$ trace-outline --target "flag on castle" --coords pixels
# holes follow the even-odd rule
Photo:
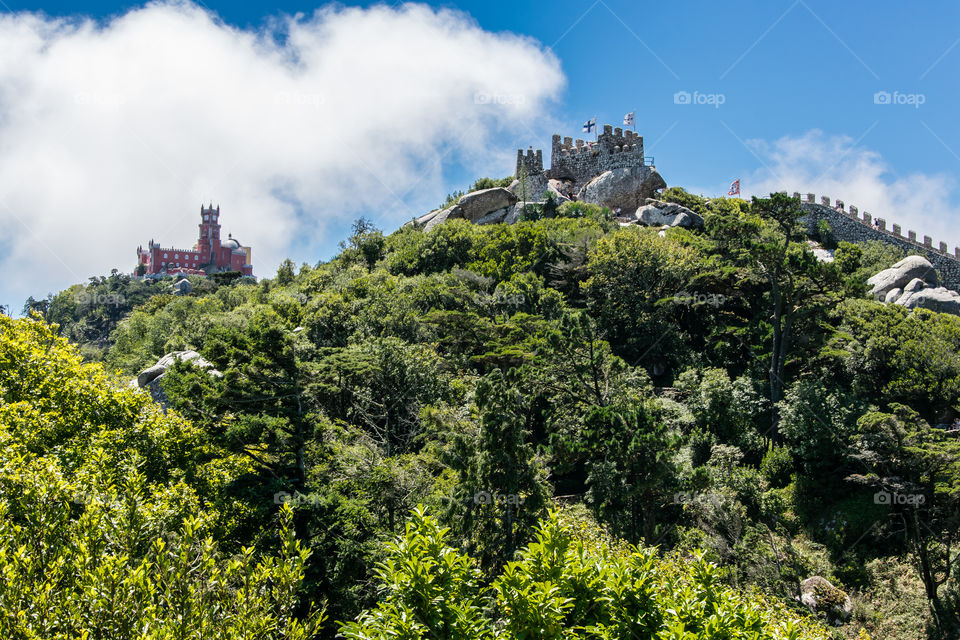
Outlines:
[[[624,116],[623,123],[624,126],[628,126],[632,127],[635,126],[635,111],[631,111],[633,112],[628,113]]]
[[[727,194],[731,196],[740,194],[740,179],[737,179],[732,183]]]
[[[587,121],[583,126],[582,132],[586,133],[591,133],[596,127],[596,122],[597,118],[596,116],[592,119]]]

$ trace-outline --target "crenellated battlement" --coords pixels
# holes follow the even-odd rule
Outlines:
[[[521,167],[525,165],[528,176],[538,176],[544,172],[543,165],[543,155],[542,150],[533,150],[531,146],[524,155],[523,150],[517,150],[517,159],[515,177],[519,179],[521,172]]]
[[[518,150],[517,161],[517,170],[515,176],[519,178],[521,166],[525,166],[529,174],[533,176],[536,166],[548,178],[574,182],[574,189],[579,189],[591,179],[609,170],[625,167],[643,167],[645,162],[642,136],[633,131],[605,124],[596,141],[586,141],[554,134],[552,140],[550,169],[544,172],[542,168],[542,151],[533,152],[531,148],[524,155],[522,150]]]
[[[960,261],[960,247],[954,247],[953,252],[949,252],[948,243],[940,241],[935,246],[933,238],[924,234],[922,243],[917,240],[917,232],[908,229],[906,236],[902,233],[902,225],[892,224],[888,230],[886,219],[875,217],[865,210],[861,212],[857,206],[852,205],[846,206],[843,200],[835,199],[832,205],[830,196],[821,196],[819,204],[815,194],[808,193],[801,203],[803,205],[815,205],[828,208],[860,223],[868,229],[878,234],[885,234],[915,245],[919,248],[930,249]],[[799,199],[802,195],[798,192],[794,192],[793,197]]]
[[[960,289],[960,247],[954,247],[952,253],[947,243],[942,241],[936,242],[931,236],[923,235],[919,241],[917,232],[908,229],[905,236],[901,225],[895,223],[888,226],[888,221],[883,218],[873,216],[865,210],[861,211],[856,205],[847,205],[840,199],[833,200],[828,196],[820,196],[819,203],[816,194],[808,193],[802,198],[800,192],[793,192],[793,198],[800,200],[802,208],[811,215],[807,219],[808,232],[812,235],[817,232],[817,225],[820,220],[826,220],[830,225],[837,240],[853,242],[861,242],[869,240],[877,240],[894,245],[907,252],[918,251],[928,258],[940,273],[944,286],[956,290]]]

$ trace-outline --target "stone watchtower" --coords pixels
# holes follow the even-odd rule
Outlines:
[[[544,170],[542,151],[529,148],[524,155],[523,150],[518,150],[515,176],[519,181],[521,169],[525,169],[528,177],[528,193],[542,193],[549,179],[571,182],[574,193],[595,177],[609,170],[627,167],[645,167],[643,138],[635,132],[607,124],[603,126],[603,132],[599,134],[596,142],[585,142],[581,139],[563,138],[558,134],[552,136],[551,165],[549,170]]]
[[[533,150],[531,146],[524,155],[523,150],[518,149],[515,176],[518,180],[522,173],[521,169],[525,167],[528,176],[536,176],[544,173],[543,164],[543,155],[542,150]]]
[[[595,143],[586,143],[578,138],[575,142],[571,137],[562,138],[556,133],[552,140],[551,167],[548,173],[548,178],[572,181],[578,189],[592,178],[606,171],[624,167],[643,167],[645,163],[642,137],[635,132],[628,130],[624,132],[622,128],[604,124],[603,131]]]

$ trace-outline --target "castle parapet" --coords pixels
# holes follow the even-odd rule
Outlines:
[[[525,167],[528,176],[539,175],[543,173],[543,163],[542,150],[535,150],[529,148],[524,156],[523,150],[518,150],[517,155],[517,160],[515,174],[515,178],[519,179],[522,167]]]
[[[955,290],[960,290],[960,247],[954,247],[953,252],[945,241],[935,241],[930,235],[923,235],[920,241],[916,231],[908,229],[905,237],[902,225],[894,223],[888,228],[887,221],[881,217],[872,217],[869,212],[860,210],[856,205],[845,206],[842,200],[834,200],[832,206],[830,197],[821,196],[818,203],[816,194],[808,193],[800,203],[807,215],[806,220],[808,233],[815,235],[819,221],[827,221],[831,226],[834,236],[838,241],[859,242],[878,240],[896,246],[906,253],[919,253],[927,257],[937,269],[943,279],[944,285]],[[794,198],[799,200],[801,194],[794,192]]]
[[[581,139],[574,139],[555,134],[552,139],[551,165],[546,177],[572,181],[577,189],[594,177],[606,171],[624,167],[644,167],[643,138],[634,131],[608,125],[602,126],[602,131],[595,142],[585,142]]]

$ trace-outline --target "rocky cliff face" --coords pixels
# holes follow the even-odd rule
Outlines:
[[[667,186],[665,182],[655,168],[646,166],[634,166],[609,170],[593,178],[580,190],[578,199],[588,203],[610,208],[614,211],[634,211],[643,205],[659,191]]]

